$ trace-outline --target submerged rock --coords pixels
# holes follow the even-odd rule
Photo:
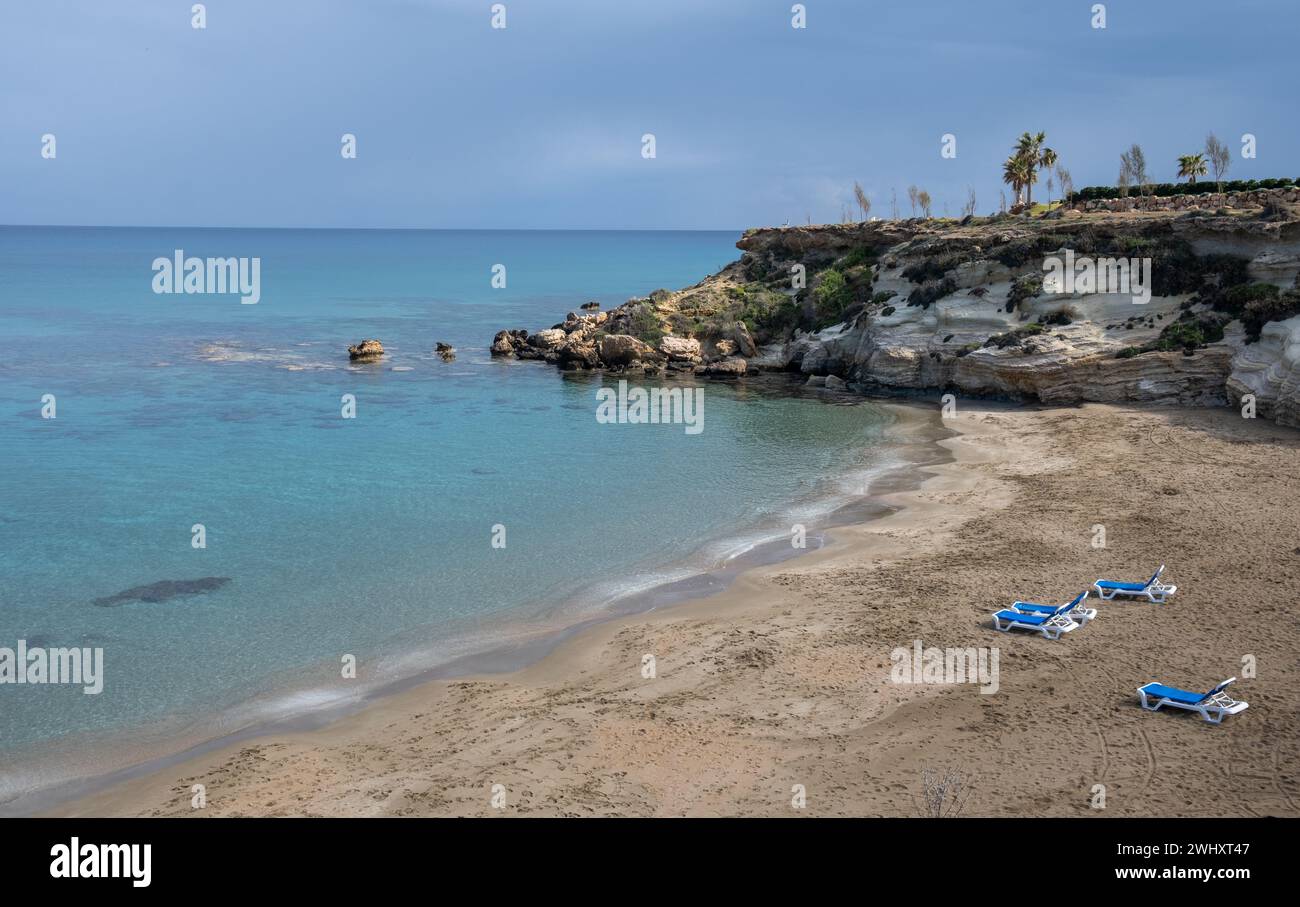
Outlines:
[[[348,347],[350,359],[354,361],[362,361],[378,359],[384,355],[384,347],[378,339],[366,339],[357,344]]]
[[[204,577],[190,580],[165,580],[146,585],[133,587],[111,596],[94,599],[91,604],[101,607],[114,607],[131,602],[159,603],[178,597],[204,593],[217,590],[229,583],[231,579],[227,577]]]

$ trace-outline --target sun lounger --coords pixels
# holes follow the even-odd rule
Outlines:
[[[1075,607],[1086,596],[1086,592],[1073,601],[1053,609],[1049,613],[1033,614],[1011,609],[1003,609],[993,614],[994,629],[1006,633],[1012,629],[1025,629],[1040,633],[1047,639],[1059,639],[1061,635],[1077,628],[1081,625],[1071,614]]]
[[[1162,706],[1167,705],[1198,712],[1206,721],[1217,724],[1221,722],[1225,716],[1239,713],[1248,707],[1247,702],[1234,700],[1224,692],[1225,688],[1236,680],[1234,676],[1205,693],[1194,692],[1166,686],[1155,682],[1148,683],[1137,690],[1143,709],[1155,711]]]
[[[1078,606],[1088,597],[1089,591],[1085,589],[1072,603],[1071,617],[1079,621],[1080,625],[1085,625],[1097,615],[1097,610],[1093,608],[1084,608]],[[1026,614],[1044,615],[1057,613],[1061,606],[1041,604],[1017,601],[1011,605],[1011,609]]]
[[[1145,583],[1123,582],[1099,579],[1094,586],[1102,600],[1111,600],[1120,595],[1135,597],[1143,597],[1155,603],[1162,603],[1177,591],[1177,586],[1160,583],[1159,579],[1165,568],[1162,564],[1152,577]]]

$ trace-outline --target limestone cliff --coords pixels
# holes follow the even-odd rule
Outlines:
[[[1300,426],[1300,189],[1256,194],[1251,207],[1204,209],[1191,205],[1156,211],[1058,211],[1046,217],[967,218],[961,222],[916,220],[750,230],[740,239],[741,259],[691,288],[635,299],[600,317],[571,315],[548,333],[501,332],[493,351],[578,367],[690,371],[732,377],[761,369],[802,372],[814,382],[864,392],[946,391],[1058,403],[1089,401],[1223,405],[1253,393],[1260,416]],[[1113,278],[1118,260],[1131,261],[1135,278],[1147,268],[1146,294],[1136,293],[1137,283],[1119,289],[1072,278],[1079,263],[1095,263]],[[599,351],[607,346],[622,351],[617,362],[605,362]],[[642,341],[639,347],[602,339],[612,334]],[[1071,263],[1069,283],[1058,280],[1061,262]]]

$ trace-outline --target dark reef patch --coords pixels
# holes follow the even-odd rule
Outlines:
[[[199,594],[217,590],[229,583],[231,579],[227,577],[204,577],[190,580],[163,580],[150,584],[131,588],[111,596],[94,599],[91,604],[101,607],[114,607],[131,602],[161,603],[177,597]]]

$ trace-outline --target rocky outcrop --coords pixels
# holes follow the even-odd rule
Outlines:
[[[660,290],[598,315],[568,314],[562,323],[540,332],[502,331],[493,340],[493,354],[549,360],[565,368],[696,372],[702,376],[733,379],[771,370],[801,373],[812,387],[874,393],[951,392],[1062,404],[1084,401],[1221,405],[1253,393],[1260,416],[1300,426],[1300,315],[1300,208],[1296,189],[1228,199],[1252,210],[1220,211],[1171,202],[1168,210],[1129,212],[1060,210],[1046,217],[965,218],[959,223],[917,219],[746,231],[737,244],[743,257],[696,285],[677,291]],[[1148,269],[1146,288],[1059,285],[1050,264],[1066,261],[1122,259]]]
[[[382,343],[376,339],[366,339],[357,344],[348,347],[349,358],[353,361],[376,361],[384,355],[384,349]]]
[[[656,363],[664,358],[652,347],[637,338],[624,334],[602,335],[596,344],[600,362],[607,367],[616,369],[625,368],[639,364]]]
[[[1286,320],[1266,324],[1261,331],[1259,342],[1245,347],[1234,357],[1227,383],[1228,394],[1235,404],[1242,405],[1246,395],[1253,395],[1257,417],[1271,419],[1282,425],[1300,427],[1300,315]]]
[[[742,377],[747,373],[748,367],[746,360],[739,357],[731,357],[712,362],[704,366],[702,374],[709,376],[728,378],[735,378]]]
[[[666,359],[670,368],[677,368],[683,370],[696,367],[702,363],[700,342],[696,339],[673,336],[663,337],[658,346],[659,351]]]
[[[519,350],[527,347],[528,330],[524,329],[498,331],[494,338],[490,350],[491,356],[514,356]]]

